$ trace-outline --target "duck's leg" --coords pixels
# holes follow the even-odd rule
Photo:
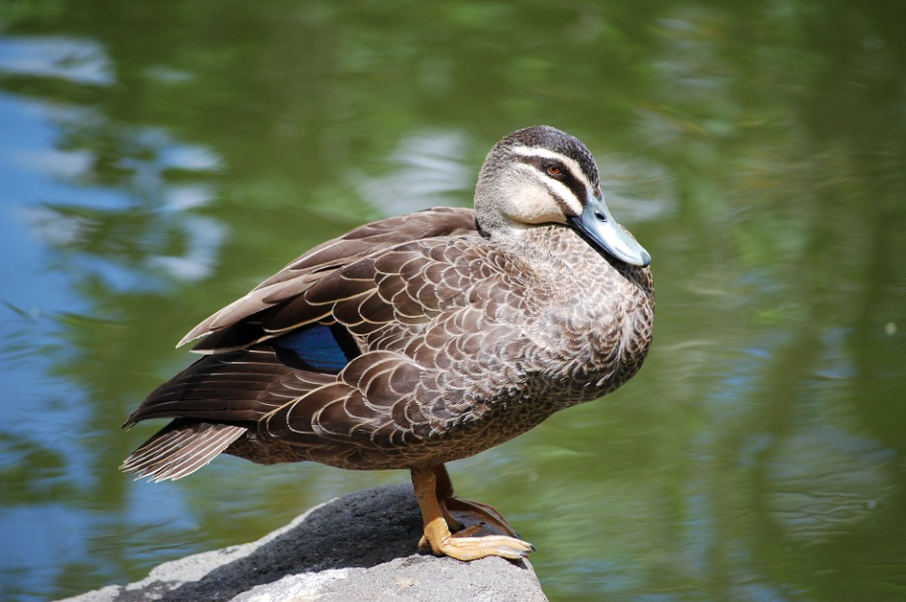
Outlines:
[[[427,543],[435,555],[445,555],[464,561],[472,560],[488,556],[499,556],[512,559],[520,559],[535,549],[531,544],[513,537],[502,535],[492,535],[480,537],[453,537],[445,516],[449,514],[442,506],[438,498],[438,478],[437,467],[426,466],[411,468],[414,491],[423,516],[424,528],[423,543]],[[452,491],[448,478],[445,486]]]
[[[444,465],[442,464],[434,467],[437,497],[448,524],[452,530],[457,531],[453,537],[467,536],[488,526],[491,530],[519,539],[519,535],[506,520],[496,509],[489,505],[455,497],[452,482]],[[454,512],[461,516],[466,515],[473,518],[465,529],[461,531],[466,525],[454,516]]]

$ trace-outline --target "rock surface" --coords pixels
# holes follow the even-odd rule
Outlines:
[[[126,586],[113,585],[71,598],[64,602],[142,602],[156,600],[171,602],[223,601],[244,602],[301,602],[312,600],[323,602],[371,601],[396,602],[420,600],[518,602],[542,602],[547,600],[528,561],[514,562],[495,557],[465,563],[452,559],[419,554],[415,548],[421,534],[421,516],[410,486],[397,484],[358,492],[316,507],[287,525],[255,542],[194,555],[155,567],[146,579]]]

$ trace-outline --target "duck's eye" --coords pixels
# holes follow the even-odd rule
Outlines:
[[[546,170],[547,174],[553,177],[558,177],[562,174],[562,170],[557,166],[552,164],[547,166],[546,165]]]

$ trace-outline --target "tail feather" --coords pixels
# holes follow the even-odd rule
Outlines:
[[[134,472],[138,478],[148,478],[152,483],[170,479],[175,480],[191,474],[207,464],[247,431],[246,427],[235,425],[174,420],[129,455],[120,467],[123,471]]]

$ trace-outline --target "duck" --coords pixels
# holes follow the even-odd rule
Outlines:
[[[145,420],[163,418],[171,420],[130,455],[120,468],[152,481],[175,480],[196,472],[223,452],[261,464],[310,461],[351,470],[409,470],[424,524],[418,550],[467,562],[492,555],[518,561],[534,550],[493,506],[456,497],[446,464],[485,451],[532,429],[554,413],[613,392],[639,371],[651,345],[655,302],[649,253],[614,219],[602,193],[598,168],[591,151],[575,137],[551,126],[531,126],[509,134],[493,145],[478,174],[473,209],[440,207],[368,223],[308,250],[241,298],[208,317],[186,335],[178,346],[192,342],[200,358],[149,394],[123,425],[124,429]]]

